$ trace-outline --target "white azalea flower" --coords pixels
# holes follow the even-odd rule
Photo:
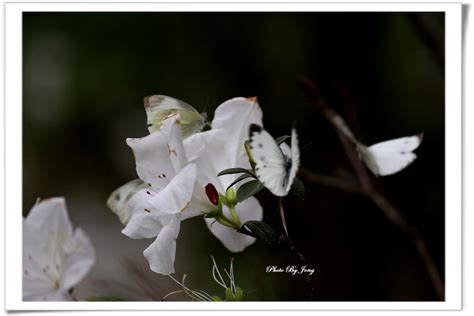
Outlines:
[[[226,187],[236,178],[232,175],[218,178],[217,174],[224,169],[232,167],[250,168],[244,149],[244,142],[247,138],[248,126],[253,123],[261,124],[261,111],[255,99],[235,98],[220,105],[216,111],[211,131],[194,134],[183,141],[180,130],[180,118],[178,114],[164,120],[160,130],[140,139],[127,139],[128,143],[135,155],[137,172],[142,182],[134,180],[113,192],[108,201],[109,206],[119,215],[122,221],[127,223],[122,232],[132,238],[157,238],[144,252],[152,270],[157,273],[166,274],[174,273],[174,263],[176,248],[176,240],[179,233],[181,221],[191,217],[197,216],[214,209],[215,205],[210,202],[204,187],[210,182],[224,195]],[[235,228],[227,227],[210,219],[206,219],[208,226],[213,234],[231,251],[241,251],[254,242],[254,238],[237,232]],[[235,210],[241,222],[262,219],[262,209],[256,198],[252,198],[238,204]],[[231,216],[229,211],[225,205],[222,212],[227,216]]]
[[[179,233],[181,220],[202,214],[190,207],[190,201],[193,193],[196,176],[196,168],[195,164],[189,164],[185,154],[179,126],[179,116],[176,115],[165,121],[160,132],[154,133],[140,139],[126,139],[135,154],[137,173],[145,185],[134,194],[126,204],[127,210],[123,213],[131,215],[126,227],[122,230],[123,234],[135,239],[156,237],[155,241],[144,251],[144,255],[148,260],[151,270],[157,273],[166,274],[174,273],[174,264],[176,249],[176,240]]]
[[[238,175],[226,175],[218,178],[217,174],[224,169],[237,167],[250,169],[250,167],[243,143],[248,139],[248,129],[251,124],[262,124],[262,112],[255,98],[247,98],[237,97],[223,103],[216,109],[211,131],[195,134],[184,141],[184,147],[187,157],[193,157],[192,161],[196,163],[197,169],[197,184],[190,207],[198,211],[205,212],[215,208],[206,195],[204,188],[209,183],[213,185],[219,193],[225,195],[227,187],[235,180]],[[234,228],[223,225],[212,218],[205,218],[206,224],[214,236],[219,239],[226,248],[233,252],[240,252],[253,243],[255,238],[240,233]],[[236,204],[235,211],[241,224],[251,220],[263,220],[263,209],[256,198],[252,197],[243,202]],[[229,208],[223,204],[222,212],[226,217],[232,218]]]
[[[225,175],[217,178],[219,171],[230,168],[251,168],[245,151],[244,143],[248,138],[248,129],[251,124],[262,124],[262,112],[255,98],[246,98],[238,97],[225,102],[216,109],[214,118],[212,122],[212,130],[218,131],[209,141],[208,145],[195,160],[198,167],[197,181],[203,186],[212,183],[218,192],[225,195],[227,188],[239,175]],[[253,243],[255,238],[240,233],[231,227],[225,226],[211,218],[206,218],[206,223],[213,235],[219,239],[227,249],[233,252],[240,252]],[[263,220],[263,210],[256,197],[251,197],[243,202],[236,204],[235,211],[241,224],[251,220]],[[223,214],[231,219],[229,207],[223,206]],[[212,205],[207,198],[202,200],[208,203],[208,210]],[[242,180],[241,184],[247,182]]]
[[[72,300],[69,290],[82,280],[91,268],[95,260],[95,255],[93,247],[87,235],[79,227],[74,231],[67,212],[64,198],[51,198],[40,201],[33,207],[27,217],[23,219],[23,300],[30,301],[63,301]]]

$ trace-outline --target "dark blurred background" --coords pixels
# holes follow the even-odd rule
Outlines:
[[[74,225],[82,227],[91,237],[97,252],[97,262],[92,272],[77,289],[78,296],[115,295],[135,300],[161,299],[163,295],[179,288],[168,278],[150,273],[141,252],[153,240],[132,240],[122,235],[120,222],[104,203],[115,188],[136,177],[133,154],[124,141],[128,137],[140,137],[148,134],[142,98],[150,94],[165,94],[185,101],[212,117],[213,111],[221,102],[236,96],[257,96],[264,113],[265,128],[275,136],[288,134],[293,122],[297,123],[302,151],[302,165],[315,173],[333,175],[341,170],[352,171],[334,131],[321,116],[310,108],[296,80],[302,74],[314,79],[327,101],[346,119],[360,138],[368,144],[421,132],[425,135],[414,163],[398,174],[380,179],[387,194],[409,220],[420,229],[439,269],[444,273],[444,28],[444,13],[23,13],[23,211],[25,216],[38,197],[65,196]],[[410,239],[399,231],[367,198],[312,183],[306,183],[307,197],[303,202],[289,197],[286,202],[289,232],[315,272],[313,276],[318,301],[338,301],[437,300],[431,283]],[[209,232],[199,217],[184,222],[178,241],[176,264],[177,276],[188,274],[187,285],[216,294],[223,294],[211,277],[211,253],[215,256],[221,268],[227,266],[230,257],[235,257],[235,272],[238,285],[248,292],[247,300],[307,300],[303,279],[284,274],[265,274],[265,266],[272,264],[283,266],[296,262],[285,249],[269,255],[259,242],[240,254],[229,253]],[[268,193],[262,192],[257,196],[264,207],[265,221],[281,232],[275,202]]]

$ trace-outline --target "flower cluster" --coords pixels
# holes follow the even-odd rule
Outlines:
[[[300,161],[300,152],[296,128],[291,129],[291,136],[282,136],[276,139],[263,129],[262,112],[256,99],[239,97],[228,100],[217,107],[212,122],[206,122],[206,114],[200,114],[191,106],[176,99],[160,95],[145,97],[145,106],[149,135],[141,138],[128,138],[126,142],[134,154],[138,178],[121,186],[110,195],[107,204],[118,216],[123,225],[122,234],[134,239],[156,238],[143,252],[151,270],[158,274],[168,275],[183,288],[170,294],[182,292],[193,300],[214,301],[234,301],[243,300],[244,291],[235,284],[232,259],[229,270],[223,269],[229,281],[225,282],[213,258],[212,276],[225,291],[224,297],[210,295],[203,291],[192,290],[184,284],[186,275],[180,283],[173,276],[177,244],[182,221],[198,216],[202,217],[211,233],[231,252],[241,252],[259,238],[269,251],[275,251],[285,241],[300,259],[302,256],[289,238],[283,206],[282,197],[291,194],[304,199],[304,183],[297,177]],[[64,198],[52,198],[38,202],[23,221],[23,300],[73,300],[72,290],[90,270],[95,260],[94,250],[88,236],[79,228],[74,231],[67,212]],[[375,175],[385,176],[401,171],[417,157],[413,151],[421,144],[422,135],[404,137],[367,146],[356,139],[341,116],[332,113],[332,123],[356,148],[360,158]],[[262,222],[263,209],[254,195],[264,188],[278,198],[284,236],[276,233],[270,226]],[[291,147],[284,142],[290,138]],[[210,129],[201,131],[207,125]]]
[[[176,242],[179,234],[181,221],[197,216],[204,216],[207,226],[214,236],[218,238],[227,249],[233,252],[242,251],[254,242],[255,238],[238,232],[241,223],[252,220],[262,220],[263,210],[256,198],[252,197],[238,204],[232,197],[232,191],[226,189],[237,178],[234,174],[218,177],[220,171],[231,167],[246,168],[250,167],[244,144],[248,137],[249,126],[253,124],[262,125],[262,113],[256,99],[239,97],[227,101],[217,107],[210,130],[183,136],[181,117],[184,111],[169,112],[167,116],[162,118],[159,130],[152,130],[150,134],[142,138],[128,138],[127,143],[132,149],[135,157],[137,174],[141,180],[126,184],[112,193],[108,203],[126,225],[122,232],[130,238],[157,238],[144,252],[152,271],[166,275],[174,273],[174,263],[176,251]]]

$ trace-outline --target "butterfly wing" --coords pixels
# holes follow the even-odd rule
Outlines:
[[[253,123],[250,127],[250,142],[252,157],[256,164],[255,169],[256,174],[261,183],[275,195],[279,196],[283,196],[287,194],[287,189],[286,180],[287,176],[286,163],[286,159],[282,152],[282,151],[272,136],[261,127]]]
[[[168,96],[160,95],[153,95],[144,98],[144,103],[147,116],[147,122],[150,133],[160,130],[163,121],[173,115],[178,113],[180,117],[181,128],[183,139],[197,132],[201,131],[204,126],[206,121],[206,117],[198,112],[194,107],[182,101]]]
[[[396,173],[402,170],[416,159],[416,155],[412,151],[416,149],[420,145],[423,134],[413,136],[398,138],[397,139],[381,142],[368,147],[362,146],[359,148],[362,158],[368,167],[374,174],[384,176]]]
[[[119,218],[121,222],[125,225],[128,221],[131,214],[128,214],[126,210],[127,205],[131,198],[141,189],[145,187],[145,184],[139,179],[134,179],[118,188],[113,192],[112,192],[107,201],[108,206]]]

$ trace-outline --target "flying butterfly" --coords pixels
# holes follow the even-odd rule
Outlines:
[[[252,123],[249,130],[250,138],[250,146],[252,158],[255,162],[255,172],[260,182],[276,196],[284,196],[288,194],[296,175],[300,161],[300,153],[298,145],[298,139],[296,130],[293,127],[291,135],[291,149],[284,143],[280,146],[272,136],[260,126]]]
[[[413,152],[420,144],[424,135],[422,133],[417,135],[407,137],[403,137],[378,143],[367,147],[367,146],[360,144],[357,146],[360,156],[370,170],[376,175],[384,176],[396,173],[402,170],[414,161],[417,156]]]
[[[355,144],[360,157],[365,163],[369,170],[376,175],[384,176],[394,174],[402,170],[414,161],[417,156],[413,151],[420,145],[423,138],[423,133],[418,134],[413,136],[403,137],[374,144],[370,146],[366,146],[357,140],[341,116],[335,115],[333,122],[340,130],[344,134]]]
[[[148,128],[150,133],[160,130],[164,120],[179,113],[180,117],[181,130],[183,138],[186,138],[202,130],[205,126],[207,117],[206,113],[200,113],[192,106],[180,100],[164,95],[152,95],[144,98],[144,106],[146,111]]]

